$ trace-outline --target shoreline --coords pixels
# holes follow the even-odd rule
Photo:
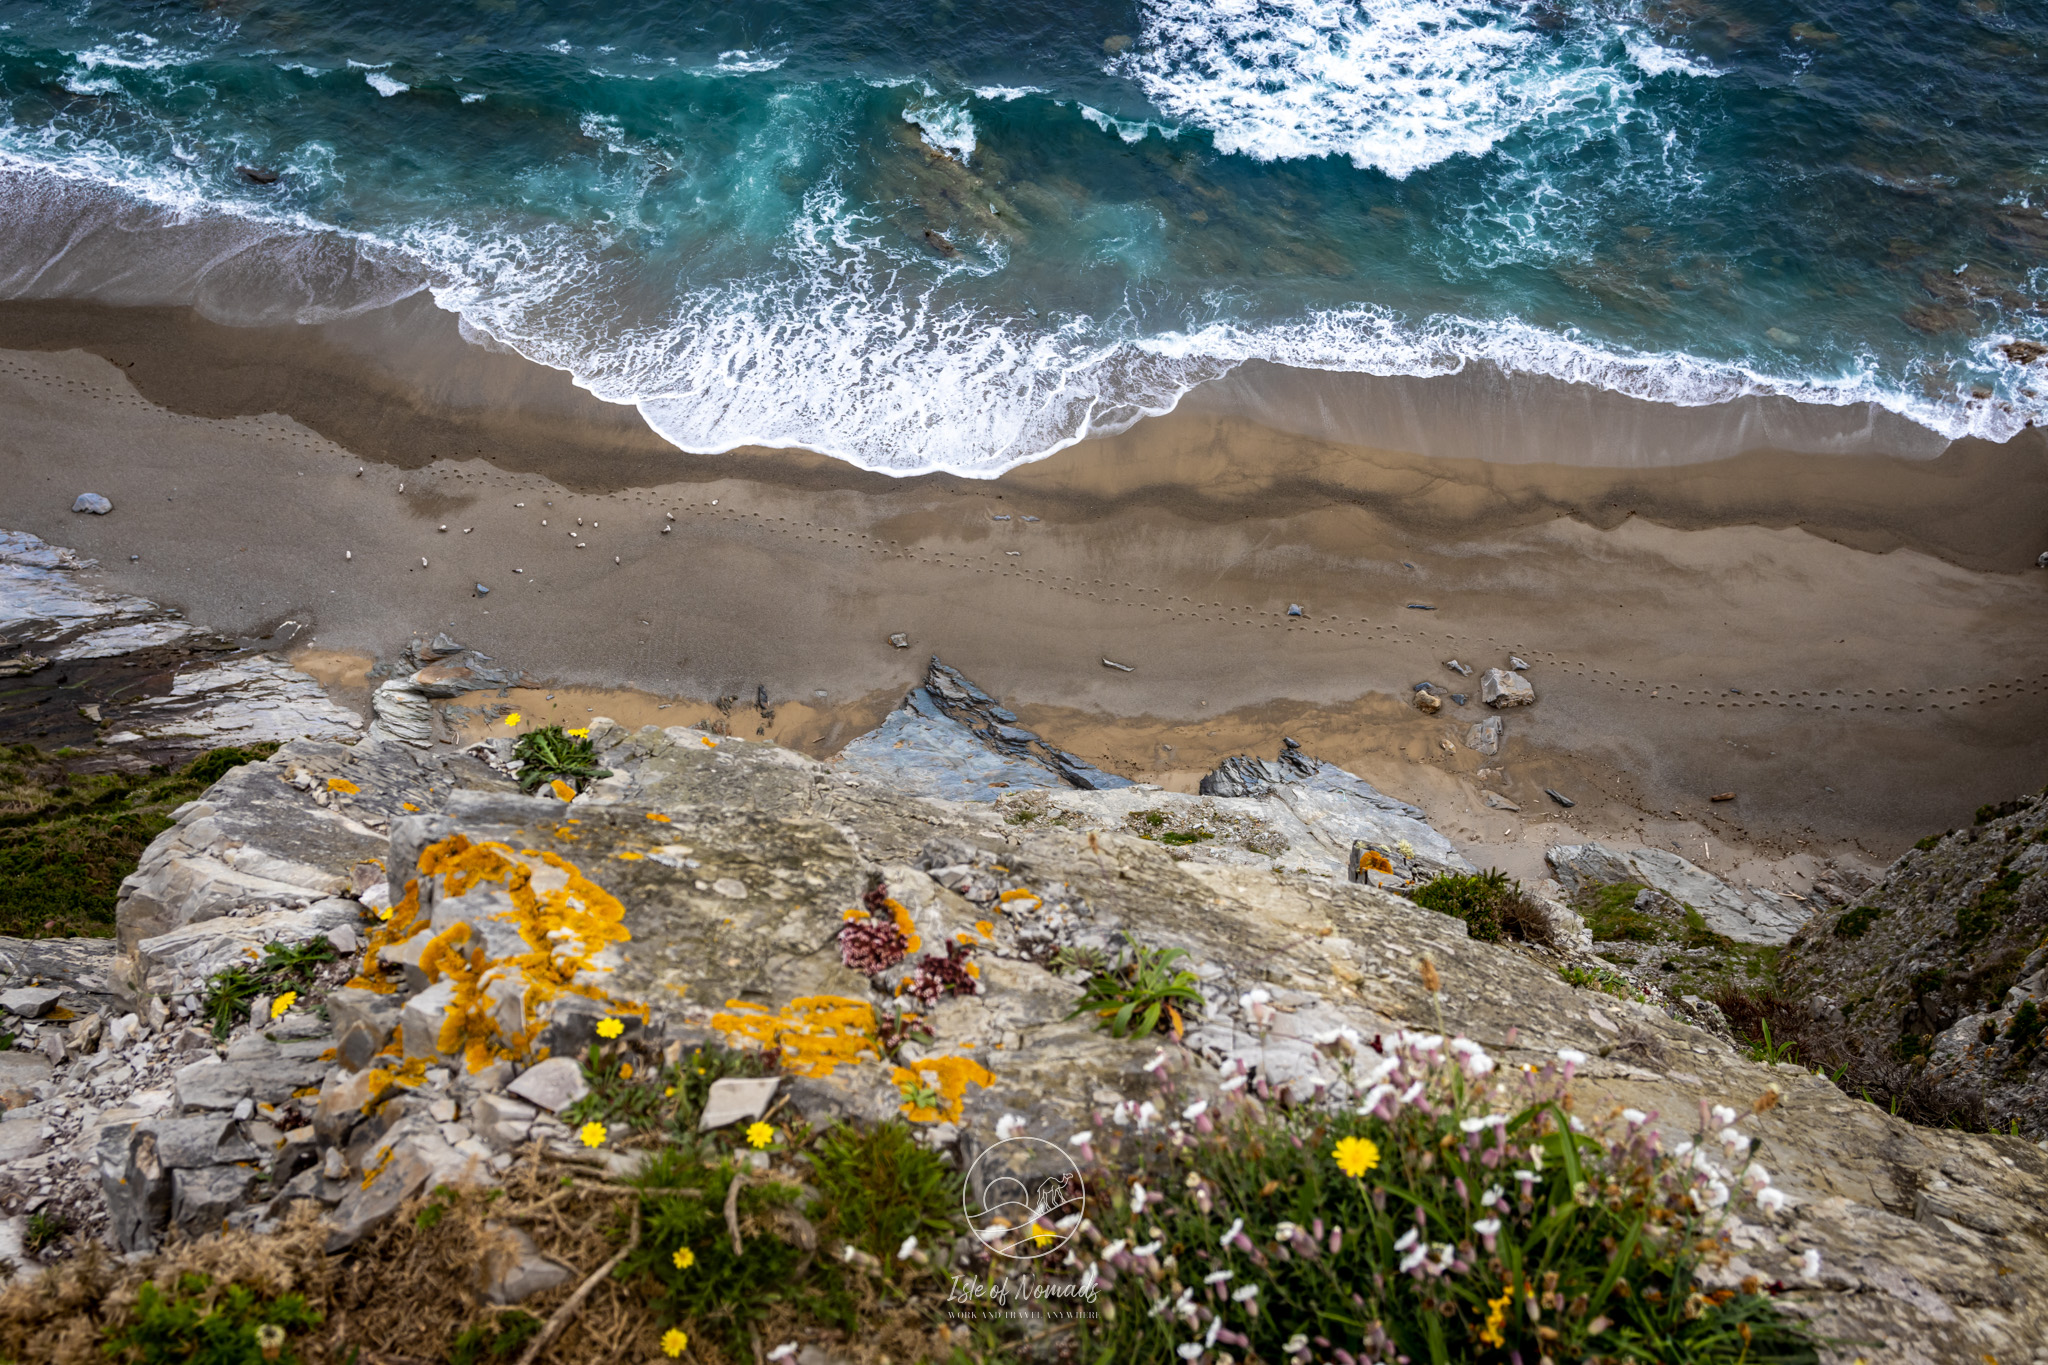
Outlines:
[[[582,395],[562,375],[471,347],[457,376],[417,364],[410,392],[388,377],[413,351],[365,366],[321,328],[227,329],[150,310],[49,309],[0,306],[0,465],[8,523],[100,559],[111,583],[248,640],[300,622],[292,647],[385,657],[442,631],[560,688],[703,700],[767,688],[805,753],[827,752],[901,697],[933,653],[975,678],[1049,739],[1115,772],[1177,787],[1233,751],[1270,755],[1283,732],[1389,792],[1426,806],[1475,848],[1515,859],[1555,817],[1543,787],[1573,795],[1570,830],[1885,860],[1915,838],[2040,781],[2048,749],[2020,720],[2048,680],[2048,649],[2034,628],[2048,585],[2032,573],[2034,527],[2048,518],[2039,432],[2000,448],[1962,442],[1935,460],[1757,454],[1664,470],[1594,470],[1436,459],[1336,446],[1226,418],[1177,413],[985,482],[940,475],[898,480],[780,451],[702,459],[662,447],[632,413]],[[1539,705],[1509,714],[1504,783],[1462,741],[1479,703],[1427,718],[1404,704],[1417,681],[1477,691],[1442,665],[1501,666],[1510,651],[1532,661]],[[70,499],[89,488],[115,500],[109,518],[71,515]],[[21,348],[37,315],[43,346],[91,342],[93,351]],[[113,318],[127,338],[80,334]]]
[[[716,456],[683,452],[656,435],[635,409],[596,399],[561,372],[462,339],[457,319],[417,293],[389,306],[320,325],[222,326],[185,307],[127,307],[59,300],[0,301],[0,350],[91,352],[124,371],[139,395],[182,415],[219,419],[279,413],[364,458],[404,469],[475,458],[588,495],[734,479],[793,492],[1024,497],[1050,502],[1068,519],[1109,519],[1136,505],[1212,521],[1338,505],[1360,505],[1447,539],[1573,518],[1604,531],[1634,516],[1680,531],[1730,525],[1790,528],[1870,552],[1916,549],[1968,568],[2016,573],[2032,568],[2048,521],[2048,431],[2031,430],[2002,445],[1973,437],[1950,442],[1904,419],[1760,398],[1693,410],[1491,368],[1426,380],[1292,371],[1262,363],[1192,392],[1176,411],[1077,444],[989,480],[942,473],[895,477],[807,451],[745,447]],[[1711,459],[1560,463],[1502,449],[1504,425],[1526,431],[1557,429],[1578,442],[1611,427],[1640,442],[1702,442],[1720,428],[1737,448]],[[1332,439],[1374,427],[1387,446]],[[1808,449],[1756,443],[1772,433],[1801,438]],[[1798,422],[1755,413],[1790,408]]]

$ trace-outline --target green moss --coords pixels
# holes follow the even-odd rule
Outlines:
[[[1627,1000],[1641,1000],[1646,998],[1620,973],[1601,967],[1564,966],[1559,969],[1559,977],[1568,984],[1579,988],[1599,991]]]
[[[1670,927],[1658,918],[1634,909],[1635,898],[1647,887],[1640,883],[1625,882],[1591,888],[1578,896],[1577,907],[1596,941],[1660,942],[1670,937]]]
[[[1982,825],[2026,809],[2031,805],[2031,801],[2015,799],[1997,803],[1980,806],[1975,813],[1974,824]]]
[[[110,936],[120,881],[135,869],[148,842],[173,823],[171,811],[202,793],[232,767],[268,757],[278,746],[266,744],[212,750],[175,771],[159,766],[144,772],[74,773],[55,755],[45,755],[26,743],[0,751],[0,934],[28,937],[59,935]]]
[[[1863,905],[1844,912],[1833,925],[1832,932],[1837,937],[1852,939],[1861,937],[1877,919],[1889,912],[1871,905]]]
[[[1188,831],[1168,831],[1159,836],[1159,842],[1172,846],[1185,846],[1214,838],[1213,834],[1204,828]]]
[[[1953,831],[1945,831],[1941,833],[1926,836],[1915,842],[1914,848],[1921,851],[1930,851]]]
[[[962,1210],[960,1177],[933,1151],[918,1144],[906,1123],[891,1122],[871,1127],[843,1124],[827,1132],[817,1143],[811,1164],[831,1234],[880,1260],[891,1279],[899,1278],[905,1265],[897,1254],[907,1238],[916,1237],[927,1246],[945,1246],[955,1234]]]

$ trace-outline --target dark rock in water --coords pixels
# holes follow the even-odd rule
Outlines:
[[[957,671],[933,657],[924,686],[912,690],[879,729],[854,741],[841,754],[835,766],[868,775],[898,777],[910,784],[909,789],[953,800],[992,801],[1006,790],[1035,787],[1105,790],[1132,786],[1131,780],[1103,771],[1050,744],[1030,730],[1015,724],[1017,717]]]
[[[244,178],[254,184],[268,186],[276,183],[281,177],[279,172],[268,168],[240,165],[237,169]]]

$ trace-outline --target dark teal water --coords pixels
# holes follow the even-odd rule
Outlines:
[[[2005,437],[2048,412],[2048,363],[2014,364],[2007,344],[2048,335],[2047,5],[2009,3],[1514,3],[1509,0],[1183,0],[1179,3],[535,3],[531,0],[39,4],[0,0],[0,295],[193,296],[218,314],[317,320],[426,288],[468,328],[630,403],[677,446],[802,445],[895,473],[937,468],[988,474],[1157,410],[1249,358],[1380,375],[1445,373],[1479,359],[1679,404],[1779,393],[1819,404],[1879,403],[1945,434]]]

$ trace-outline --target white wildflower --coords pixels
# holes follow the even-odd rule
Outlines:
[[[915,1254],[918,1248],[918,1239],[914,1234],[905,1238],[899,1247],[897,1254],[899,1260],[907,1260]]]
[[[1175,1349],[1182,1360],[1193,1362],[1205,1353],[1205,1347],[1201,1342],[1183,1343]]]
[[[1398,1251],[1404,1251],[1415,1245],[1419,1239],[1419,1232],[1412,1227],[1394,1242],[1394,1249]]]
[[[1234,1272],[1228,1269],[1224,1269],[1209,1273],[1204,1278],[1204,1283],[1211,1286],[1224,1283],[1234,1278]]]
[[[1500,1219],[1496,1217],[1476,1221],[1472,1224],[1473,1230],[1484,1236],[1496,1236],[1500,1231],[1502,1224]]]
[[[1243,1231],[1244,1223],[1242,1217],[1234,1220],[1230,1228],[1220,1240],[1219,1245],[1227,1249],[1237,1236]]]
[[[1006,1141],[1018,1135],[1028,1124],[1028,1120],[1014,1113],[1005,1113],[997,1122],[995,1131],[998,1141]]]
[[[1479,1203],[1484,1207],[1490,1207],[1503,1197],[1503,1188],[1497,1185],[1489,1185],[1482,1194]]]
[[[1076,1148],[1084,1147],[1092,1143],[1093,1131],[1084,1131],[1072,1135],[1068,1140],[1068,1146]]]
[[[1575,1049],[1565,1048],[1558,1051],[1557,1056],[1560,1061],[1573,1066],[1583,1065],[1587,1060],[1587,1054]]]
[[[1766,1187],[1756,1192],[1755,1199],[1760,1210],[1768,1215],[1774,1215],[1786,1205],[1787,1197],[1783,1191],[1773,1187]]]
[[[1817,1249],[1808,1249],[1801,1257],[1801,1272],[1804,1278],[1813,1281],[1818,1281],[1821,1274],[1821,1255]]]
[[[1733,1124],[1738,1116],[1736,1110],[1724,1105],[1717,1105],[1710,1110],[1713,1127],[1727,1127]]]
[[[1219,1090],[1226,1093],[1235,1091],[1243,1087],[1247,1083],[1247,1078],[1242,1072],[1228,1077],[1219,1084]]]
[[[1644,1111],[1632,1108],[1627,1108],[1622,1111],[1621,1117],[1632,1127],[1639,1127],[1647,1122],[1648,1116]]]
[[[1182,1117],[1186,1120],[1191,1121],[1195,1120],[1208,1111],[1208,1102],[1204,1100],[1190,1104],[1183,1110]]]
[[[1231,1296],[1233,1301],[1241,1303],[1247,1302],[1257,1296],[1260,1287],[1256,1284],[1246,1284],[1233,1291]]]

